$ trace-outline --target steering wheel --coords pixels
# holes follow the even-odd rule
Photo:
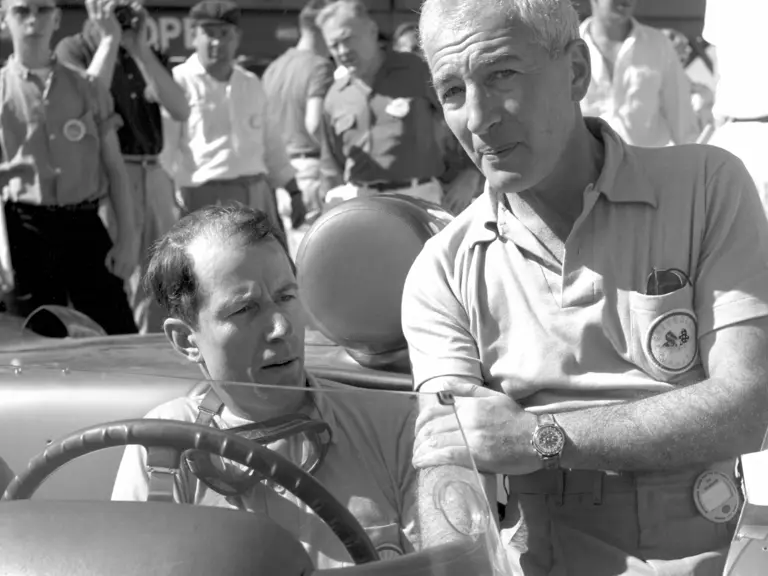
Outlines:
[[[81,456],[107,448],[137,444],[148,448],[159,447],[176,449],[180,453],[189,449],[202,450],[249,467],[286,489],[312,509],[331,529],[343,544],[356,564],[362,564],[379,560],[378,553],[365,531],[349,510],[345,507],[319,482],[283,456],[256,443],[227,432],[198,424],[156,419],[133,419],[108,423],[82,429],[47,446],[45,450],[30,461],[27,469],[19,474],[7,488],[2,500],[29,499],[48,477],[60,467]]]

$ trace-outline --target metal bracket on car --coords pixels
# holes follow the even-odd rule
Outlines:
[[[437,393],[438,400],[441,405],[447,406],[451,406],[455,405],[455,398],[452,392],[443,390],[438,392]]]

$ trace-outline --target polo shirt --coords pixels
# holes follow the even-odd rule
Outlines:
[[[428,68],[420,58],[412,54],[387,51],[371,88],[351,75],[345,75],[332,85],[325,99],[324,126],[322,140],[322,170],[327,176],[341,176],[345,182],[360,184],[407,181],[416,178],[440,177],[445,169],[441,150],[436,137],[435,113],[442,110],[432,87]]]
[[[603,121],[588,118],[588,127],[605,145],[605,160],[598,180],[584,191],[584,208],[567,239],[562,267],[517,219],[497,193],[488,188],[479,199],[426,244],[407,275],[402,304],[402,325],[408,342],[416,388],[433,378],[454,375],[508,394],[525,407],[537,412],[557,412],[637,399],[703,380],[707,377],[698,354],[698,338],[728,326],[768,315],[768,224],[752,180],[739,159],[724,150],[704,145],[687,145],[668,148],[640,148],[625,144]],[[691,281],[663,295],[648,294],[648,278],[654,269],[680,269]]]
[[[262,76],[263,86],[273,114],[280,119],[284,130],[283,136],[289,156],[305,154],[320,157],[320,144],[307,131],[305,122],[307,102],[310,98],[324,98],[333,82],[333,64],[329,58],[325,58],[307,50],[301,50],[291,47],[269,65]]]
[[[136,156],[154,156],[159,155],[163,147],[162,119],[160,106],[149,93],[147,84],[138,65],[122,46],[117,53],[110,91],[114,101],[116,111],[122,118],[123,124],[117,132],[122,154]],[[83,70],[89,67],[98,48],[99,34],[94,28],[93,22],[87,19],[82,33],[63,38],[56,47],[55,52],[61,62]],[[164,55],[157,53],[158,59],[167,67],[167,60]]]
[[[418,542],[416,493],[416,472],[411,463],[417,404],[413,396],[355,391],[335,383],[308,377],[315,408],[311,415],[328,423],[332,431],[332,439],[324,461],[313,476],[349,509],[366,531],[382,557],[411,553]],[[317,569],[352,565],[352,561],[343,545],[319,517],[289,492],[259,484],[242,498],[246,510],[267,515],[301,540]],[[146,501],[148,489],[145,448],[136,445],[126,447],[113,489],[112,500]],[[202,396],[175,399],[150,411],[145,417],[195,422]],[[194,504],[237,509],[237,503],[213,491],[193,477],[184,491],[194,495]],[[250,423],[225,410],[213,421],[222,430]],[[301,453],[300,448],[290,445],[283,453]]]
[[[67,67],[54,59],[51,63],[51,73],[44,85],[39,77],[11,57],[0,71],[0,145],[5,162],[19,155],[32,157],[38,177],[28,183],[14,177],[3,193],[4,199],[31,204],[57,206],[76,204],[106,196],[108,189],[108,179],[101,160],[101,144],[103,136],[120,124],[120,117],[115,114],[111,97],[103,86],[84,72]]]

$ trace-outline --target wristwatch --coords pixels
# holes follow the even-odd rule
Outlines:
[[[559,468],[561,455],[565,445],[566,436],[564,431],[559,425],[552,414],[543,414],[538,416],[538,423],[533,433],[531,442],[533,447],[539,455],[543,463],[544,469],[554,469]]]

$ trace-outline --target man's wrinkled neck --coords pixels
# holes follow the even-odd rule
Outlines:
[[[615,42],[623,42],[630,36],[633,26],[633,18],[624,19],[616,18],[611,19],[595,18],[589,23],[591,35],[598,39],[605,39]]]
[[[245,386],[255,386],[247,384],[215,384],[214,387],[221,400],[232,414],[239,418],[253,422],[261,422],[289,414],[311,411],[314,404],[306,375],[303,384],[303,390],[297,386],[296,388],[284,388],[274,387],[268,392],[282,398],[272,405],[255,395],[240,399],[226,390],[229,388],[235,389]],[[266,392],[267,387],[263,387],[261,392]],[[292,395],[289,402],[288,395]]]

